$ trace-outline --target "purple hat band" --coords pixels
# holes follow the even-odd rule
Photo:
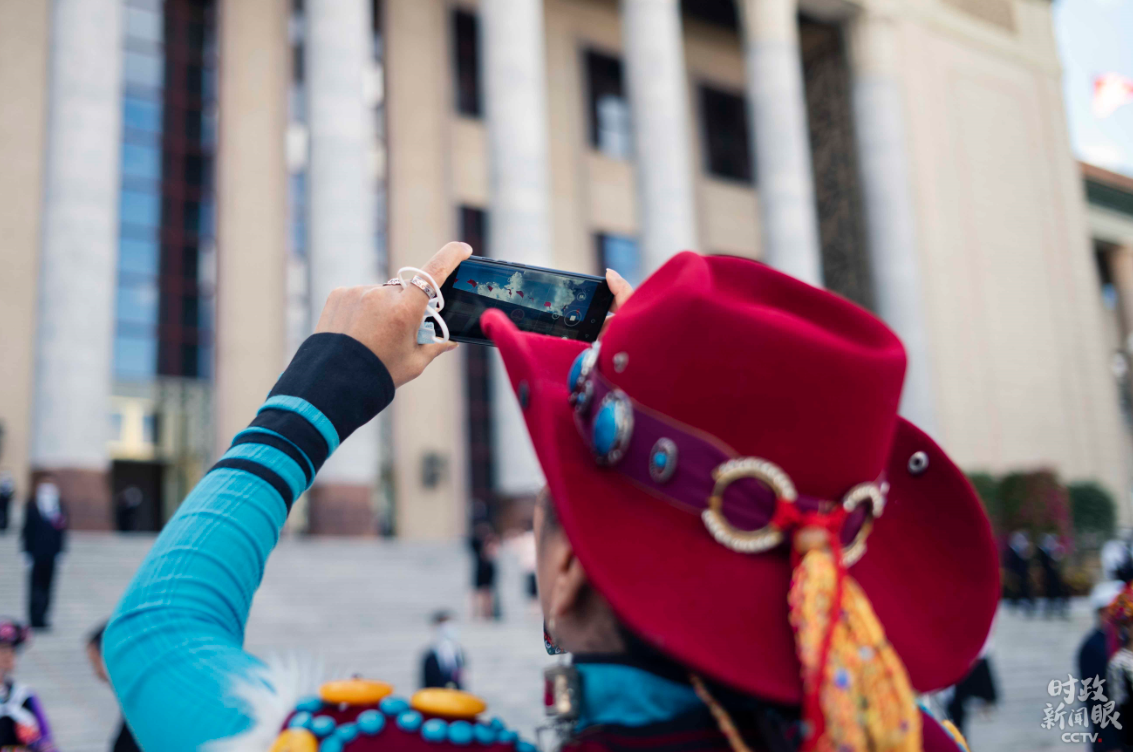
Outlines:
[[[28,634],[28,628],[10,619],[0,619],[0,645],[6,645],[14,647],[19,645],[26,641]]]
[[[718,438],[637,403],[611,384],[593,368],[582,376],[572,398],[575,403],[575,421],[584,440],[594,452],[599,464],[606,465],[652,495],[689,512],[699,514],[707,509],[717,483],[712,472],[725,463],[743,456]],[[760,530],[769,524],[776,510],[776,493],[770,486],[753,477],[741,477],[729,484],[722,494],[721,512],[729,524],[742,531]],[[840,536],[843,546],[850,546],[871,514],[869,504],[857,506],[847,517]],[[838,502],[799,493],[794,503],[802,512],[828,510]],[[612,444],[609,435],[612,429],[614,433]]]

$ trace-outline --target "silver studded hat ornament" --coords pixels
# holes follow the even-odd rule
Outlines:
[[[747,693],[778,702],[802,703],[804,679],[787,605],[799,528],[820,526],[871,606],[914,689],[927,692],[962,679],[985,641],[998,600],[998,558],[987,516],[965,476],[930,437],[897,414],[905,368],[905,352],[898,338],[877,317],[847,301],[748,259],[679,253],[645,281],[613,318],[598,346],[521,332],[502,314],[486,312],[481,327],[500,349],[514,391],[525,395],[522,411],[559,519],[590,580],[630,630],[691,669]]]

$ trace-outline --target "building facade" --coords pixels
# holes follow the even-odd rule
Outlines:
[[[0,187],[4,274],[0,275],[0,463],[25,484],[38,471],[56,475],[80,527],[112,529],[131,486],[146,499],[133,524],[156,529],[255,409],[337,285],[378,282],[456,238],[495,258],[592,273],[611,267],[637,282],[683,248],[756,258],[875,310],[903,337],[910,359],[901,412],[931,433],[969,471],[1053,467],[1067,480],[1097,479],[1117,497],[1123,522],[1133,521],[1129,498],[1128,379],[1115,358],[1128,358],[1133,304],[1133,234],[1122,230],[1121,177],[1081,176],[1068,141],[1048,0],[124,0],[57,0],[53,3],[8,3],[0,13],[0,147],[8,173]],[[469,515],[488,515],[504,526],[521,520],[542,479],[494,351],[468,346],[437,362],[329,463],[289,524],[311,532],[449,538],[465,533]]]

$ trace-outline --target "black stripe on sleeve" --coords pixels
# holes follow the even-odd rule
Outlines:
[[[237,436],[232,443],[232,446],[243,444],[259,444],[272,447],[284,453],[289,457],[301,468],[306,480],[306,485],[310,486],[313,480],[313,476],[310,465],[299,449],[289,441],[273,435],[257,431]]]
[[[270,396],[283,395],[299,397],[311,403],[331,421],[342,442],[359,427],[372,419],[393,400],[395,388],[391,376],[383,363],[372,351],[360,342],[345,334],[317,333],[307,338],[297,351],[293,359],[272,390]]]
[[[278,492],[286,507],[289,511],[294,500],[289,485],[276,473],[263,465],[251,460],[240,458],[224,458],[214,464],[210,471],[225,468],[247,472],[260,478],[268,483]]]
[[[261,411],[250,425],[271,430],[285,437],[299,448],[307,457],[317,472],[328,457],[329,449],[325,439],[316,427],[298,414],[287,410],[270,408]]]

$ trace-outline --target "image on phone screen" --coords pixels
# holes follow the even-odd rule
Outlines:
[[[575,340],[592,341],[596,339],[612,300],[608,286],[603,278],[516,265],[510,263],[472,257],[460,265],[442,287],[445,303],[443,313],[451,338],[461,341],[488,343],[479,325],[480,315],[489,308],[501,309],[522,330]]]

